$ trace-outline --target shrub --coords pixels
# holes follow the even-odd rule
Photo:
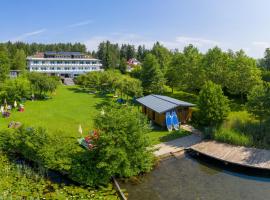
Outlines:
[[[8,79],[1,85],[0,90],[0,99],[5,99],[8,101],[6,102],[12,103],[16,100],[19,101],[23,98],[29,98],[30,96],[30,84],[28,80],[26,78],[22,77],[19,77],[15,79]]]
[[[200,92],[199,96],[198,105],[199,111],[198,116],[199,114],[200,123],[203,125],[207,125],[214,126],[222,122],[226,117],[227,116],[230,109],[229,106],[229,102],[227,98],[223,94],[223,92],[220,86],[210,81],[205,84]]]
[[[49,76],[45,74],[37,73],[29,73],[28,76],[29,82],[30,80],[31,88],[36,95],[38,95],[38,97],[43,98],[46,94],[46,93],[50,92],[54,92],[56,89],[59,83],[59,81],[55,78],[53,76]]]

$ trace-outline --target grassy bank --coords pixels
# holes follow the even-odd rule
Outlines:
[[[0,199],[60,199],[103,199],[114,200],[118,199],[116,192],[112,187],[112,185],[108,185],[108,187],[98,188],[98,189],[87,187],[82,187],[70,184],[68,185],[56,183],[52,182],[47,176],[46,170],[38,169],[39,170],[34,170],[24,163],[23,162],[17,163],[8,159],[4,154],[0,153],[0,166],[1,164],[0,173]]]
[[[227,118],[218,129],[213,132],[213,138],[218,141],[232,144],[236,145],[251,146],[261,148],[265,148],[270,149],[270,138],[269,134],[270,128],[269,122],[266,121],[261,124],[251,115],[246,111],[234,111],[236,112],[231,112]]]

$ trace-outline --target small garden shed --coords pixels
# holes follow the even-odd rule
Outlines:
[[[184,124],[191,119],[192,112],[191,107],[195,106],[194,104],[178,100],[167,96],[158,95],[150,94],[152,95],[145,96],[137,99],[137,102],[141,104],[142,106],[142,112],[150,119],[157,124],[165,128],[166,124],[165,120],[166,116],[166,112],[176,111],[178,118],[182,124]]]

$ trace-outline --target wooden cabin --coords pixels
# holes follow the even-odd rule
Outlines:
[[[155,123],[163,127],[166,127],[165,116],[166,118],[166,112],[169,112],[176,111],[178,118],[182,125],[186,123],[191,119],[192,113],[191,107],[195,106],[194,104],[178,100],[167,96],[158,95],[150,94],[152,95],[145,96],[137,99],[137,102],[141,104],[142,106],[142,112],[151,120]]]

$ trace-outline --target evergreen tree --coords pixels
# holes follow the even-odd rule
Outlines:
[[[160,66],[161,71],[165,74],[168,67],[171,57],[171,54],[168,49],[163,46],[158,42],[156,42],[153,47],[151,51],[152,54],[156,56],[157,59]]]
[[[1,82],[5,81],[8,77],[9,75],[10,65],[10,61],[8,55],[7,49],[3,46],[0,46],[0,82]]]
[[[12,61],[12,69],[15,70],[19,70],[24,71],[26,68],[26,56],[24,52],[24,50],[18,49],[16,52],[14,57]]]
[[[164,89],[165,81],[164,75],[162,73],[160,69],[160,65],[159,65],[158,61],[155,56],[149,53],[145,58],[142,66],[141,77],[142,85],[145,91],[149,93],[162,93]]]

